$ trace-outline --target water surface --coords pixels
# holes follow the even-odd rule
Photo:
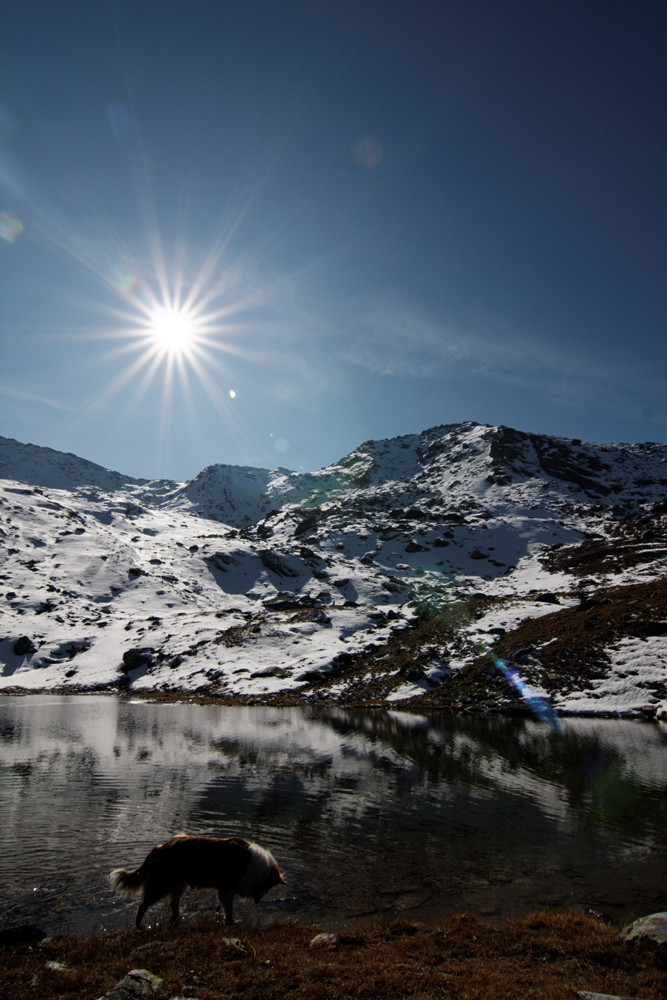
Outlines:
[[[620,720],[565,719],[559,733],[527,719],[444,715],[429,718],[399,713],[324,709],[281,709],[135,703],[108,696],[0,696],[0,926],[34,920],[48,931],[86,933],[131,924],[136,903],[110,893],[107,872],[116,867],[137,867],[151,847],[178,831],[251,837],[272,850],[289,882],[287,889],[273,890],[257,909],[249,902],[236,906],[239,919],[258,921],[291,918],[337,928],[380,916],[404,915],[433,926],[451,913],[466,911],[496,921],[545,906],[577,905],[619,922],[666,907],[663,891],[667,836],[667,727]],[[213,910],[213,893],[189,893],[181,906],[185,921]],[[166,905],[158,904],[148,913],[148,923],[167,919]]]

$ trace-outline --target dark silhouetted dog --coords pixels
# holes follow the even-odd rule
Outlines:
[[[257,904],[269,889],[285,882],[271,853],[256,844],[237,837],[217,838],[179,834],[152,849],[141,866],[133,871],[118,869],[110,873],[111,888],[131,894],[143,894],[136,916],[136,926],[140,927],[146,909],[169,894],[173,926],[178,923],[180,898],[187,888],[200,889],[209,888],[217,890],[219,902],[217,909],[224,908],[226,923],[233,923],[233,895],[253,899]]]

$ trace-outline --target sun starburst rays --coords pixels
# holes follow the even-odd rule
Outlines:
[[[117,213],[82,190],[76,216],[42,196],[32,208],[32,227],[46,251],[82,271],[92,283],[68,283],[64,270],[60,290],[63,324],[56,329],[51,316],[47,328],[32,335],[57,351],[57,341],[77,341],[77,350],[61,355],[75,358],[61,375],[68,394],[59,433],[67,434],[103,414],[111,427],[140,419],[137,434],[168,438],[168,422],[181,444],[196,439],[189,420],[221,420],[240,454],[244,446],[258,454],[265,445],[257,428],[258,412],[268,424],[277,419],[271,402],[284,399],[284,384],[289,381],[293,398],[301,398],[309,383],[295,379],[292,355],[298,332],[307,337],[307,354],[319,325],[316,318],[301,316],[298,302],[306,267],[286,273],[281,269],[283,230],[272,228],[270,237],[254,243],[244,228],[255,211],[286,136],[274,135],[251,150],[236,182],[216,190],[210,204],[202,204],[203,193],[184,177],[174,186],[168,203],[158,203],[142,130],[137,127],[128,143],[127,201]],[[319,367],[309,373],[311,383],[320,380]],[[167,454],[156,456],[156,467],[167,463]]]
[[[313,325],[295,306],[301,272],[266,280],[255,258],[227,263],[222,257],[229,252],[227,239],[214,240],[213,247],[193,268],[182,240],[167,254],[159,239],[148,241],[148,258],[133,257],[116,236],[108,245],[119,265],[101,268],[102,253],[96,253],[89,270],[102,282],[106,294],[78,304],[99,320],[65,336],[82,341],[80,367],[87,372],[85,383],[95,387],[69,414],[64,426],[71,428],[108,412],[111,425],[119,430],[138,420],[154,428],[157,439],[156,469],[166,461],[172,436],[195,442],[204,438],[203,423],[213,415],[240,447],[257,448],[256,438],[249,434],[249,409],[265,412],[267,399],[284,399],[285,384],[296,394],[314,378],[300,352],[291,349],[305,328]]]
[[[101,388],[80,404],[67,422],[76,425],[105,410],[113,411],[115,425],[130,423],[151,394],[159,393],[154,410],[161,446],[170,436],[169,427],[178,417],[180,398],[184,419],[191,423],[200,407],[196,400],[207,399],[218,416],[231,425],[237,424],[229,383],[234,377],[230,364],[231,358],[244,356],[245,351],[240,337],[252,330],[252,321],[242,315],[247,311],[247,297],[245,289],[234,297],[235,280],[228,275],[211,282],[214,269],[210,259],[189,282],[182,257],[167,276],[168,267],[162,249],[149,273],[127,263],[104,276],[104,283],[114,294],[117,303],[98,303],[95,309],[103,320],[105,314],[111,321],[70,335],[83,341],[106,341],[107,350],[98,351],[86,362],[84,351],[80,362],[87,367],[106,370],[109,374]],[[123,281],[116,280],[122,271]]]

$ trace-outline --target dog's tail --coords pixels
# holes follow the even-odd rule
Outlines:
[[[109,877],[111,888],[118,891],[133,894],[140,892],[145,881],[146,875],[145,866],[143,866],[133,871],[128,871],[121,869],[117,869],[111,872]]]

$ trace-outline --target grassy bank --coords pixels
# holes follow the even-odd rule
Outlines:
[[[436,931],[425,931],[406,921],[370,925],[313,948],[310,943],[320,929],[287,922],[264,929],[227,928],[211,920],[185,929],[126,930],[84,940],[57,935],[33,947],[22,945],[4,948],[0,954],[0,996],[21,1000],[51,1000],[57,998],[98,998],[133,968],[146,968],[164,980],[158,998],[178,996],[217,1000],[241,997],[245,1000],[360,998],[439,1000],[531,1000],[572,1000],[580,990],[657,1000],[667,994],[667,948],[647,941],[624,943],[618,929],[577,912],[547,911],[514,920],[499,928],[486,925],[469,916],[454,916]]]

